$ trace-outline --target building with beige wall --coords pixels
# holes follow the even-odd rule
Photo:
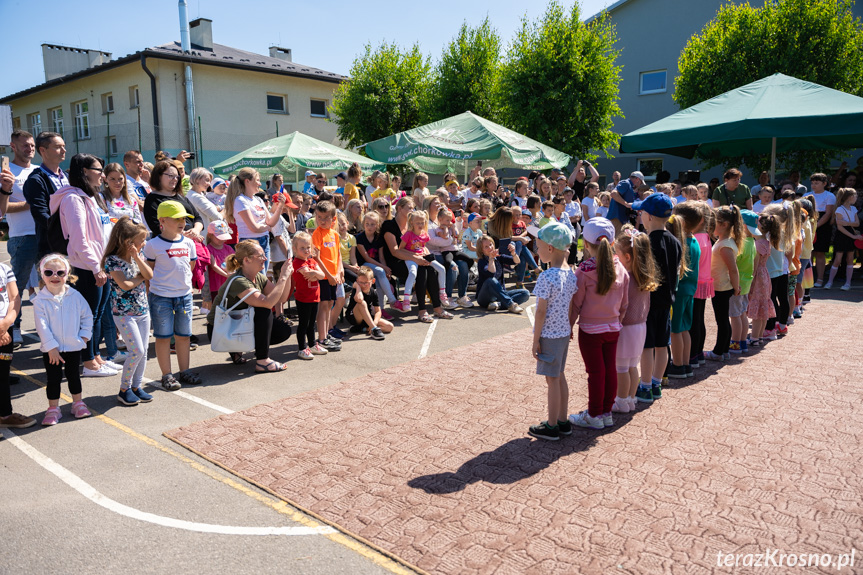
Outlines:
[[[328,120],[328,107],[343,76],[292,62],[290,49],[272,46],[267,56],[256,54],[212,43],[212,21],[200,18],[190,23],[192,51],[183,54],[178,41],[150,48],[113,60],[110,53],[43,44],[46,83],[0,99],[0,104],[12,105],[13,125],[34,133],[53,130],[62,134],[67,144],[67,159],[79,152],[93,153],[110,161],[121,161],[124,151],[139,148],[150,162],[158,149],[174,154],[184,149],[198,153],[195,165],[211,166],[266,139],[296,131],[338,145],[336,125]],[[186,111],[186,93],[184,67],[191,65],[196,119],[192,137]]]

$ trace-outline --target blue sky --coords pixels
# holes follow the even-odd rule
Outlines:
[[[375,45],[384,40],[407,46],[418,42],[424,52],[436,59],[464,21],[477,24],[487,15],[498,30],[506,45],[520,27],[521,18],[526,15],[532,20],[542,15],[547,5],[544,0],[439,0],[429,3],[412,2],[327,0],[296,2],[252,0],[187,0],[189,20],[204,17],[213,20],[214,42],[265,55],[272,44],[292,49],[293,61],[341,74],[347,74],[354,59],[368,41]],[[4,70],[15,72],[0,74],[0,96],[8,95],[45,82],[40,44],[47,43],[107,51],[115,58],[153,46],[180,39],[177,0],[154,0],[138,3],[92,0],[77,4],[55,0],[40,0],[36,13],[30,0],[0,0],[4,22],[15,24],[5,27],[0,37],[0,51],[4,56]],[[610,4],[614,0],[581,0],[582,17],[586,18]]]

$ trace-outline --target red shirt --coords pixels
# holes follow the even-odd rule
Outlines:
[[[293,258],[293,265],[292,282],[294,289],[294,296],[296,301],[304,303],[320,302],[320,287],[317,279],[308,280],[300,273],[300,269],[305,267],[311,270],[318,270],[319,268],[316,261],[312,258],[304,260],[297,258]]]

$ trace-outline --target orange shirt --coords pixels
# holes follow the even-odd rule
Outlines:
[[[336,276],[341,270],[340,242],[338,233],[333,229],[324,229],[319,227],[314,230],[312,237],[312,244],[319,250],[319,260],[331,275]]]

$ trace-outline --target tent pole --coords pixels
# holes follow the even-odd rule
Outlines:
[[[775,186],[775,180],[776,158],[776,137],[773,137],[772,140],[771,154],[770,177],[771,184]]]
[[[465,186],[468,186],[468,181],[467,183],[468,175],[467,160],[464,160],[464,164],[465,182]]]

